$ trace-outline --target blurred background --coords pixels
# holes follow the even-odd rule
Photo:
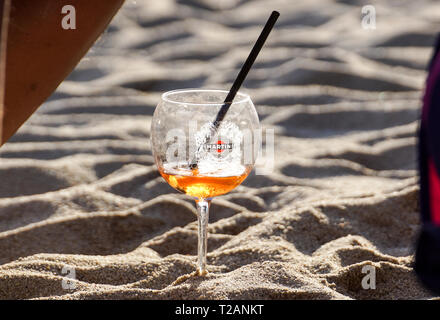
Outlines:
[[[285,289],[288,298],[296,298],[295,288],[307,285],[305,297],[314,298],[425,298],[430,296],[417,282],[412,271],[413,243],[418,229],[416,139],[426,69],[440,25],[440,3],[436,1],[385,0],[381,1],[307,0],[127,0],[107,30],[77,67],[48,100],[0,151],[0,251],[4,252],[2,264],[22,257],[43,253],[102,255],[125,254],[141,246],[157,251],[158,259],[175,254],[190,255],[176,262],[180,267],[161,280],[169,283],[179,275],[194,269],[196,238],[192,201],[169,187],[158,174],[153,162],[149,138],[152,115],[162,93],[174,89],[199,87],[228,90],[272,10],[279,10],[281,16],[241,90],[249,93],[256,107],[264,129],[273,128],[275,132],[275,169],[270,175],[260,176],[253,174],[236,191],[213,201],[210,250],[216,251],[208,258],[215,271],[227,272],[265,260],[287,262],[294,268],[307,268],[308,275],[297,284],[269,277],[269,273],[290,268],[274,264],[265,279],[274,286],[268,291],[252,291],[252,284],[224,288],[217,282],[205,285],[214,291],[191,287],[185,293],[206,297],[277,298]],[[352,280],[365,262],[375,263],[383,285],[376,290],[360,290],[360,281]],[[118,286],[124,292],[125,285],[140,279],[135,272],[126,282],[95,274],[84,282]],[[362,7],[372,5],[376,15],[375,29],[365,29]],[[184,291],[157,286],[168,297],[176,297]],[[259,255],[251,255],[246,247],[249,242],[257,247]],[[133,208],[140,211],[142,216],[123,216]],[[54,296],[66,293],[50,287],[48,292]],[[295,269],[287,276],[293,279],[303,273]],[[286,227],[284,231],[267,228],[278,224]],[[29,296],[45,296],[36,288]],[[97,217],[103,215],[103,221],[86,217],[92,213]],[[84,292],[98,290],[84,284]],[[298,209],[312,206],[314,210],[305,212]],[[291,249],[276,247],[281,242]],[[261,245],[254,239],[265,239]]]
[[[87,55],[53,95],[0,152],[2,158],[49,160],[81,154],[126,156],[122,162],[116,161],[111,171],[128,162],[150,163],[149,129],[152,113],[162,93],[172,89],[202,87],[228,90],[271,11],[275,9],[281,11],[281,17],[241,90],[251,95],[264,126],[276,131],[276,159],[280,173],[299,178],[308,178],[308,172],[317,170],[298,164],[284,165],[302,152],[306,152],[297,159],[323,158],[344,160],[378,172],[396,170],[392,175],[415,176],[414,137],[427,65],[439,25],[440,12],[435,1],[344,1],[328,0],[306,1],[240,1],[182,0],[178,1],[128,0],[108,28]],[[14,191],[5,183],[0,193],[9,196],[34,193],[21,187]],[[367,20],[361,9],[368,4],[374,8],[375,21]],[[309,144],[311,140],[321,147],[320,138],[325,138],[325,147],[316,155]],[[361,145],[347,148],[354,138],[354,144],[361,140]],[[370,26],[375,22],[374,28],[366,29],[364,23]],[[395,138],[393,146],[387,142]],[[329,141],[335,144],[330,148]]]

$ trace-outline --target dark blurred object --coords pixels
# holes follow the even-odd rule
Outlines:
[[[57,87],[69,74],[105,29],[124,1],[120,0],[78,0],[74,1],[66,0],[1,0],[0,5],[10,4],[9,24],[3,26],[2,31],[7,34],[7,48],[1,54],[0,60],[7,61],[2,74],[5,80],[2,89],[4,96],[0,110],[3,110],[3,119],[0,140],[0,145],[7,141],[31,115],[53,92]],[[63,8],[72,4],[74,4],[77,29],[65,30],[61,25]]]
[[[7,32],[8,33],[7,27],[9,22],[10,0],[0,0],[0,141],[2,141],[2,134],[3,112],[4,108],[5,86],[5,79],[6,59]]]
[[[429,71],[423,103],[422,118],[419,133],[419,159],[420,181],[420,201],[422,224],[422,228],[417,245],[415,262],[415,271],[424,285],[437,294],[440,294],[440,52],[440,35],[437,40],[435,51],[429,66]]]

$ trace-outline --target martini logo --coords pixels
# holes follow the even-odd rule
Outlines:
[[[236,124],[224,120],[216,131],[212,136],[211,140],[207,142],[206,139],[212,132],[212,123],[206,123],[196,132],[195,137],[196,145],[200,146],[198,149],[198,159],[219,163],[218,162],[232,163],[232,161],[239,161],[241,158],[241,147],[242,133]]]
[[[218,140],[217,143],[213,144],[207,144],[205,145],[205,149],[209,152],[213,152],[222,153],[225,151],[229,151],[233,149],[233,144],[224,142],[222,140]]]

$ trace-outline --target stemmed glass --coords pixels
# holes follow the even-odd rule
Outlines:
[[[253,168],[259,147],[259,121],[257,113],[249,95],[238,92],[224,119],[214,127],[214,121],[223,104],[228,92],[220,90],[188,89],[167,92],[162,95],[161,100],[154,112],[151,131],[152,148],[155,162],[161,175],[173,188],[190,196],[195,199],[198,215],[198,273],[202,275],[206,274],[207,234],[207,228],[209,216],[209,210],[212,198],[228,193],[244,181]]]

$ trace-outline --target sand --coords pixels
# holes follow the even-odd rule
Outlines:
[[[415,241],[419,227],[416,134],[427,63],[430,56],[436,31],[440,30],[440,3],[436,1],[345,1],[326,0],[280,1],[220,1],[209,0],[151,1],[127,2],[105,34],[56,92],[0,151],[0,299],[428,299],[434,297],[419,284],[413,270]],[[272,9],[281,11],[278,29],[272,34],[242,89],[251,95],[265,129],[275,128],[275,166],[272,175],[251,175],[237,190],[212,201],[209,231],[208,276],[175,280],[194,271],[196,266],[197,226],[193,201],[169,187],[160,176],[154,166],[149,138],[152,115],[161,93],[172,89],[194,87],[228,89]],[[361,26],[361,9],[364,4],[374,4],[377,14],[377,29],[364,31]],[[361,286],[366,265],[376,269],[376,288],[367,290]],[[65,277],[75,269],[75,280],[68,284]]]

